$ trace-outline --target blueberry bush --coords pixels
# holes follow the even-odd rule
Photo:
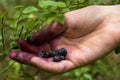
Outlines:
[[[16,41],[18,38],[22,38],[26,39],[29,36],[37,32],[37,31],[42,29],[46,25],[50,24],[55,21],[57,21],[62,24],[64,24],[65,20],[63,14],[66,12],[82,8],[83,7],[95,4],[110,5],[116,4],[120,4],[120,0],[0,0],[0,80],[114,80],[119,80],[120,78],[120,66],[119,55],[120,49],[119,47],[114,51],[118,54],[114,54],[114,52],[110,52],[113,54],[110,54],[102,59],[95,62],[85,67],[77,69],[74,70],[63,74],[57,75],[53,75],[55,74],[44,72],[46,71],[39,70],[33,67],[15,62],[8,57],[9,53],[12,49],[18,49],[19,51]]]

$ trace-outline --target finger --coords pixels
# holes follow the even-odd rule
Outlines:
[[[9,57],[12,59],[16,61],[24,64],[24,63],[27,64],[31,64],[29,63],[31,58],[35,56],[35,55],[28,54],[24,52],[18,53],[20,52],[13,51],[11,53],[10,51]]]
[[[61,26],[63,25],[57,22],[54,23],[48,26],[44,29],[36,34],[32,36],[27,38],[27,41],[31,44],[39,45],[57,36],[58,35],[59,35],[64,32],[67,28],[66,26]]]
[[[29,43],[22,39],[19,39],[18,42],[19,45],[21,50],[25,52],[32,53],[36,53],[41,52],[50,51],[50,45],[47,43],[45,43],[38,47],[37,45],[37,47],[33,45],[29,44]]]
[[[35,66],[40,69],[42,69],[46,71],[57,73],[62,73],[72,69],[76,67],[74,65],[71,61],[65,60],[60,62],[56,62],[48,61],[47,60],[36,56],[25,52],[16,52],[14,51],[10,53],[10,58],[12,58],[14,60],[18,61],[18,62],[27,64]]]
[[[53,61],[49,62],[47,61],[42,59],[42,58],[37,57],[33,57],[32,59],[31,57],[30,63],[33,65],[46,71],[57,73],[62,73],[72,69],[76,67],[74,65],[71,61],[67,60],[66,60],[58,62],[51,62]]]
[[[23,39],[19,39],[18,42],[20,49],[25,52],[32,53],[38,53],[39,51],[39,49],[35,46],[33,46],[29,44],[24,40]]]

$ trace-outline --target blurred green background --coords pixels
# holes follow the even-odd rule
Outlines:
[[[11,42],[10,38],[9,40],[10,33],[11,35],[11,37],[15,36],[11,34],[11,33],[17,33],[17,31],[10,28],[6,25],[5,26],[3,33],[4,31],[4,36],[5,46],[6,50],[4,51],[3,52],[2,39],[2,33],[0,30],[0,49],[1,47],[0,54],[0,80],[120,80],[120,58],[119,60],[120,55],[113,52],[110,53],[110,54],[103,58],[84,67],[78,69],[72,70],[74,71],[67,72],[63,74],[54,74],[45,72],[41,70],[39,70],[33,67],[17,63],[18,62],[15,62],[8,57],[8,53],[7,55],[3,55],[4,52],[7,52],[7,49],[9,49],[10,46],[9,45]],[[5,13],[3,12],[7,11],[7,17],[12,18],[13,18],[13,15],[15,15],[15,11],[14,7],[18,5],[22,5],[26,7],[28,6],[35,5],[36,7],[38,0],[0,0],[0,14]],[[77,8],[75,7],[74,6],[75,4],[68,5],[73,7],[71,10],[84,7],[90,5],[96,4],[107,5],[111,5],[120,4],[120,0],[73,0],[64,0],[66,1],[60,0],[53,0],[56,1],[62,1],[66,3],[71,1],[71,3],[76,3],[77,1],[80,2],[78,7]],[[2,23],[0,21],[0,28],[2,31],[1,25],[2,27]]]

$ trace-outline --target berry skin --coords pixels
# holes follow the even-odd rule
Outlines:
[[[62,60],[65,60],[65,57],[64,56],[60,56],[61,61]]]
[[[27,37],[26,41],[31,44],[32,43],[34,42],[34,37],[30,36],[28,37]]]
[[[64,48],[62,48],[58,51],[60,55],[65,56],[66,56],[67,52],[68,51]]]
[[[39,57],[43,57],[45,55],[41,52],[39,52],[38,55]]]
[[[61,61],[60,56],[54,56],[53,59],[54,62],[58,62]]]
[[[44,53],[44,56],[42,57],[46,58],[50,58],[51,57],[49,52]]]
[[[59,54],[58,51],[52,51],[50,54],[51,57],[57,56]]]
[[[14,49],[18,49],[19,47],[17,45],[12,48]]]

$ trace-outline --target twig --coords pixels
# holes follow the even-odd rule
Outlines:
[[[116,63],[111,65],[106,68],[106,69],[110,69],[114,67],[112,66],[120,65],[120,62],[118,62]]]
[[[4,34],[4,18],[2,18],[2,26],[1,30],[2,40],[3,51],[5,51],[5,47]]]
[[[12,63],[12,64],[8,66],[0,72],[0,77],[7,71],[13,66],[15,62]]]
[[[19,16],[18,16],[17,20],[16,31],[18,28],[18,26],[20,18],[24,9],[24,7],[21,11]],[[15,34],[15,38],[17,35],[18,34]]]
[[[19,34],[19,37],[20,39],[24,26],[22,26]]]
[[[41,78],[41,74],[39,73],[37,74],[38,80],[43,80]]]
[[[27,30],[25,33],[24,37],[28,36],[28,34],[32,32],[39,24],[35,26],[29,31]]]
[[[22,64],[21,65],[21,69],[23,70],[23,74],[24,74],[33,80],[35,79],[32,77],[33,76],[26,72],[25,71]]]

